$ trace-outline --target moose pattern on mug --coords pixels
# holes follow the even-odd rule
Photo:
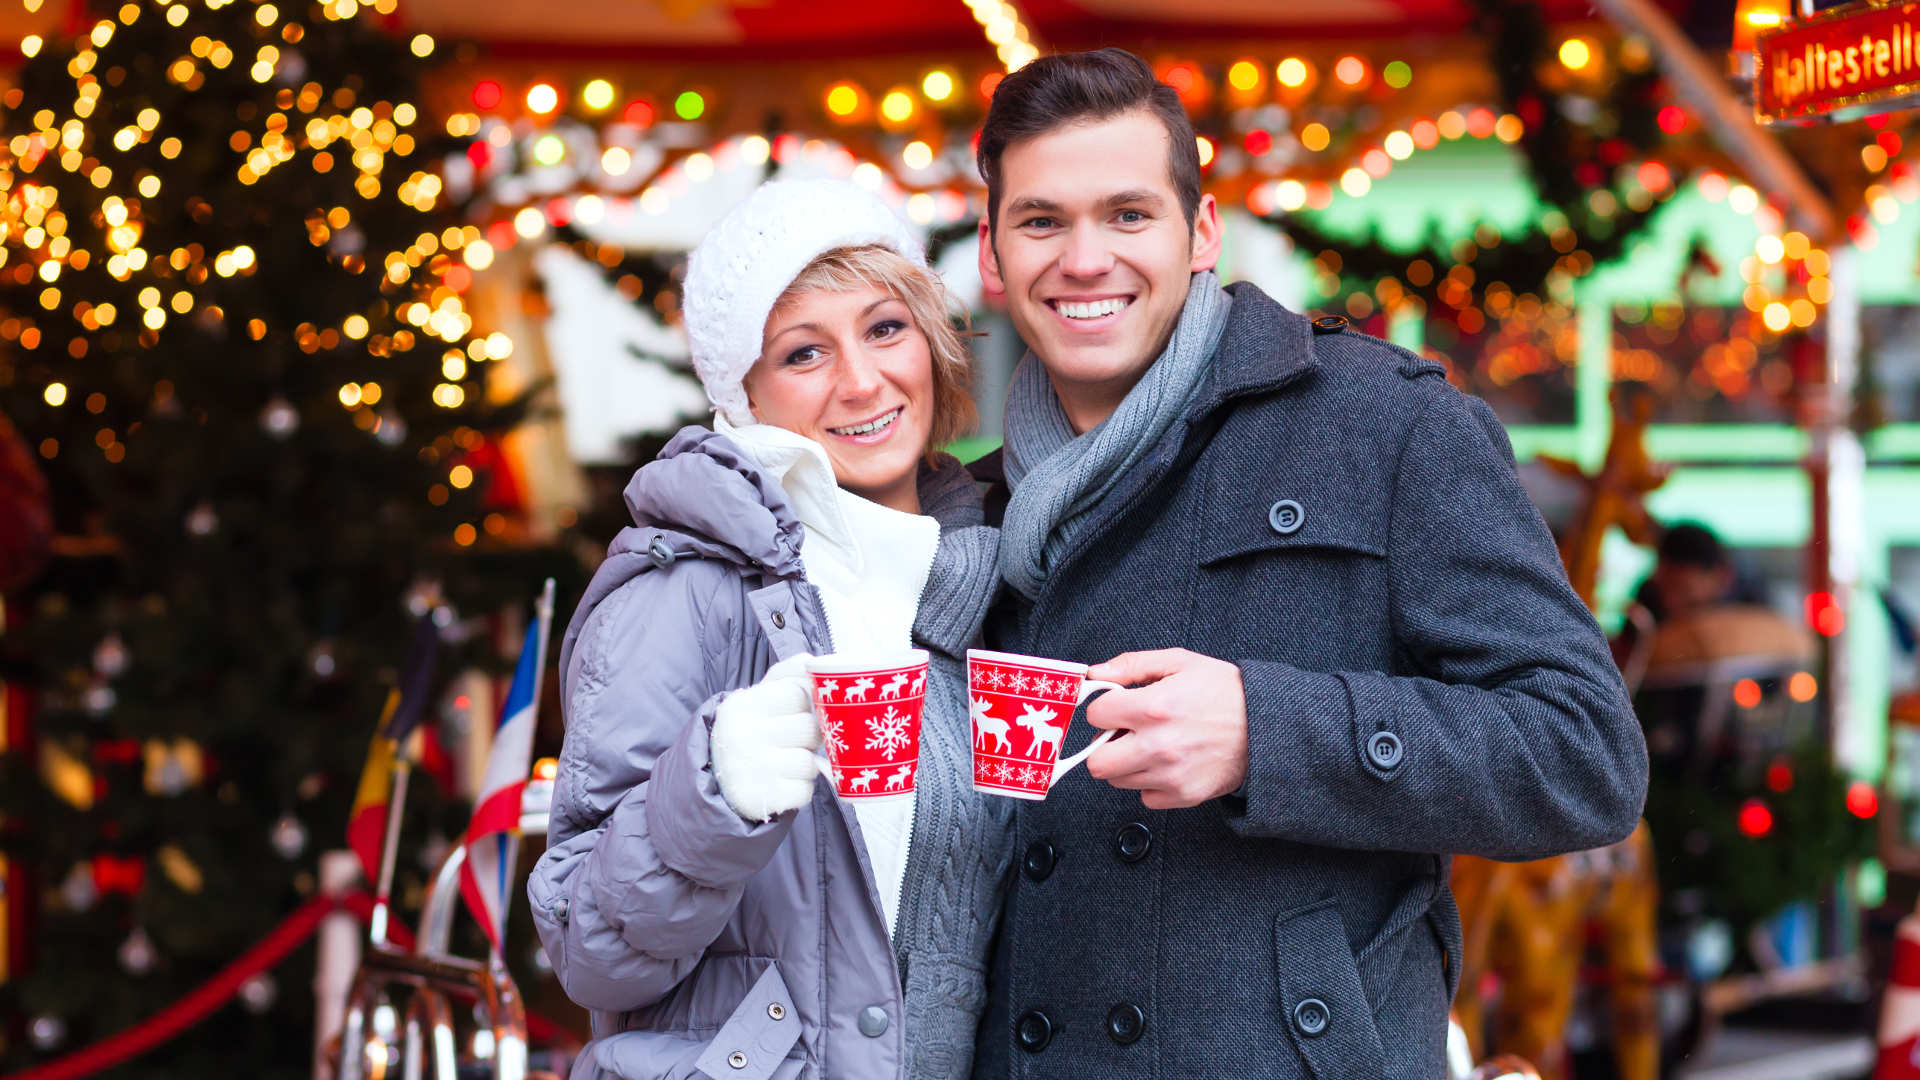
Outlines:
[[[969,663],[969,696],[973,735],[974,784],[976,788],[1026,796],[1043,795],[1049,787],[1065,731],[1075,709],[1082,680],[1079,675],[1042,668],[974,659]]]
[[[902,795],[913,791],[918,761],[927,669],[924,662],[916,666],[883,670],[814,675],[813,681],[822,737],[833,772],[836,791],[842,797],[854,798]]]

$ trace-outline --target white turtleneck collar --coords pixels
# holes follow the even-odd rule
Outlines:
[[[839,488],[824,447],[796,432],[766,424],[736,426],[716,414],[713,428],[742,446],[763,470],[778,479],[805,531],[800,554],[807,580],[819,591],[835,653],[883,652],[909,648],[919,602],[938,550],[940,526],[932,517],[892,509]],[[910,839],[914,803],[910,795],[905,801],[879,804],[856,803],[856,809],[890,932],[896,920]]]

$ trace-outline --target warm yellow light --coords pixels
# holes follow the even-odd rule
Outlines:
[[[1227,81],[1234,89],[1245,92],[1254,90],[1259,86],[1261,75],[1261,67],[1250,60],[1243,60],[1233,63],[1228,69]]]
[[[349,338],[353,340],[360,340],[366,337],[370,329],[368,320],[363,316],[357,313],[347,317],[342,323],[342,332]]]
[[[1277,65],[1276,76],[1283,85],[1290,87],[1298,87],[1304,85],[1310,77],[1310,69],[1304,60],[1297,58],[1287,58]]]
[[[1581,70],[1587,67],[1592,59],[1592,50],[1584,39],[1574,37],[1562,42],[1558,52],[1558,57],[1561,63],[1570,70]]]
[[[254,266],[256,256],[251,246],[241,245],[232,250],[233,261],[237,270],[246,270]]]
[[[483,239],[474,241],[466,246],[463,253],[463,257],[468,266],[474,270],[484,270],[491,266],[495,257],[495,251],[490,243]]]
[[[923,226],[932,224],[937,214],[937,203],[933,196],[923,191],[909,197],[906,204],[907,217],[910,221]]]
[[[1504,114],[1495,121],[1494,134],[1501,142],[1510,143],[1518,141],[1524,133],[1524,124],[1516,114]]]
[[[860,92],[849,83],[839,83],[829,89],[826,99],[827,110],[837,117],[849,117],[859,108]]]
[[[142,318],[143,324],[149,329],[157,331],[165,325],[167,318],[165,310],[161,308],[156,307],[147,309]]]
[[[368,405],[375,405],[380,401],[382,394],[382,389],[377,382],[367,382],[361,386],[362,402]]]
[[[417,57],[424,58],[431,55],[435,47],[435,43],[432,37],[425,33],[418,33],[412,39],[410,45],[412,53]]]
[[[362,400],[362,389],[357,383],[348,383],[341,386],[338,393],[340,402],[344,407],[353,408],[359,405]]]
[[[925,142],[916,140],[908,144],[902,151],[902,160],[910,168],[916,170],[922,170],[927,168],[932,164],[933,154],[931,147]]]
[[[1786,330],[1792,323],[1791,313],[1787,305],[1779,301],[1775,301],[1767,303],[1762,312],[1762,320],[1767,329],[1776,333]]]
[[[1363,168],[1356,167],[1345,170],[1340,179],[1340,187],[1349,195],[1355,197],[1364,196],[1370,190],[1372,179]]]
[[[943,70],[933,70],[926,75],[922,83],[922,91],[929,100],[943,102],[950,98],[954,89],[954,80],[951,74]]]
[[[192,311],[193,298],[190,294],[184,291],[180,291],[175,293],[170,302],[175,313],[184,315]]]
[[[1788,306],[1790,319],[1795,327],[1805,328],[1812,326],[1817,317],[1817,308],[1811,300],[1803,297],[1794,299]]]
[[[1304,148],[1311,152],[1317,152],[1325,150],[1330,143],[1330,131],[1325,125],[1318,122],[1308,123],[1301,131],[1299,137]]]
[[[1204,136],[1196,136],[1196,143],[1200,164],[1204,167],[1210,165],[1215,156],[1215,149],[1211,140]]]
[[[546,83],[537,83],[528,90],[525,100],[528,108],[536,114],[545,114],[553,112],[558,106],[558,92],[554,87]]]
[[[759,135],[748,135],[739,142],[739,151],[741,159],[749,165],[762,165],[769,159],[771,151],[771,145],[767,139]]]
[[[1415,145],[1412,136],[1406,131],[1394,131],[1387,136],[1384,141],[1384,148],[1388,155],[1396,160],[1404,160],[1411,156],[1415,149]]]
[[[903,91],[894,89],[883,97],[880,108],[883,118],[894,123],[901,123],[910,119],[914,111],[914,103],[912,97]]]
[[[607,79],[593,79],[582,90],[582,101],[591,109],[597,111],[607,109],[613,104],[615,93],[613,85]]]
[[[48,384],[43,393],[43,398],[49,406],[58,407],[63,405],[67,401],[68,391],[66,385],[58,381]]]
[[[1762,261],[1768,264],[1774,264],[1780,262],[1786,252],[1783,241],[1777,236],[1767,234],[1759,236],[1755,243],[1755,252]]]
[[[470,467],[463,464],[454,466],[450,471],[448,477],[450,485],[456,489],[465,489],[472,483],[473,475]]]
[[[497,331],[488,335],[486,339],[488,358],[494,360],[503,360],[511,357],[513,349],[512,341],[505,333]]]
[[[255,13],[256,22],[263,27],[271,26],[279,18],[276,5],[269,3],[260,6]]]
[[[610,176],[623,176],[631,169],[632,160],[630,152],[622,147],[614,146],[606,149],[602,154],[601,163],[602,170]]]
[[[465,358],[456,351],[443,358],[442,369],[443,378],[451,381],[464,378],[467,373],[467,364]]]
[[[540,211],[532,207],[525,207],[516,213],[513,222],[516,233],[523,238],[532,239],[541,235],[545,228],[545,220]]]
[[[1307,192],[1305,185],[1297,180],[1288,179],[1280,182],[1274,190],[1276,205],[1281,209],[1289,212],[1298,210],[1306,204]]]
[[[1344,85],[1355,86],[1360,84],[1366,79],[1367,71],[1365,62],[1356,56],[1349,55],[1342,58],[1335,65],[1335,77]]]
[[[45,43],[40,35],[28,35],[22,39],[20,49],[23,56],[27,58],[35,58]]]

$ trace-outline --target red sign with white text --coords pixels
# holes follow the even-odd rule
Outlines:
[[[1920,0],[1890,3],[1866,3],[1828,10],[1808,19],[1788,22],[1757,37],[1755,44],[1755,115],[1760,122],[1811,122],[1820,118],[1849,119],[1911,106],[1920,98]]]

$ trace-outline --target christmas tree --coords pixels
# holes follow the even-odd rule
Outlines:
[[[391,37],[376,25],[394,4],[146,0],[95,9],[68,46],[27,38],[19,84],[5,93],[0,145],[0,405],[46,473],[60,535],[51,567],[8,607],[0,677],[31,688],[36,768],[20,752],[0,756],[0,812],[6,844],[36,905],[28,964],[0,989],[0,1073],[103,1039],[179,999],[312,895],[316,851],[338,845],[366,744],[417,614],[443,596],[452,612],[483,613],[531,596],[551,557],[508,542],[510,514],[488,504],[488,439],[524,413],[524,403],[488,403],[483,375],[512,345],[475,328],[461,294],[492,253],[450,204],[432,165],[457,148],[420,115],[415,83],[432,41]],[[306,1075],[312,1038],[310,951],[130,1071],[155,1076]],[[403,851],[402,869],[418,877],[420,859]],[[457,830],[463,808],[447,806],[444,823]]]

